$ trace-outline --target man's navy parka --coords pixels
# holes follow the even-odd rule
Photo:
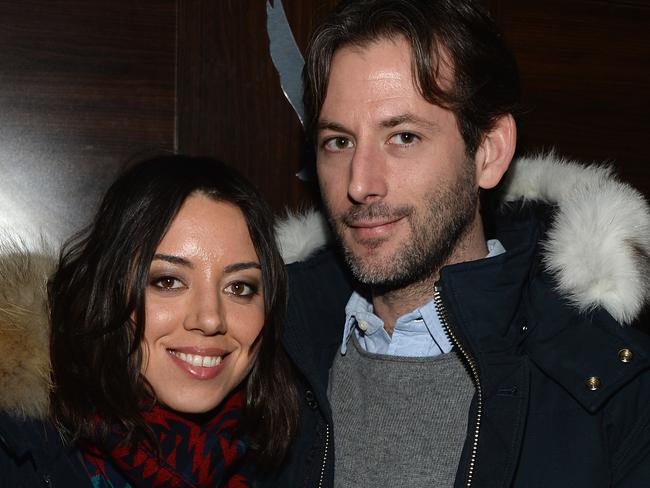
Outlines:
[[[465,349],[468,357],[462,357],[469,369],[476,368],[475,393],[469,415],[468,431],[455,483],[456,487],[514,487],[518,488],[601,487],[650,488],[650,336],[623,324],[636,316],[649,294],[647,279],[650,251],[650,214],[646,203],[638,193],[614,179],[607,169],[564,164],[548,157],[519,161],[504,190],[508,202],[493,218],[490,238],[498,238],[508,252],[493,258],[443,267],[437,286],[454,335],[458,338],[453,354]],[[336,455],[336,432],[327,395],[329,373],[335,354],[339,353],[345,316],[344,308],[354,285],[337,255],[331,250],[320,251],[305,260],[295,260],[285,243],[290,279],[290,307],[285,332],[285,346],[301,374],[300,390],[302,409],[300,433],[287,466],[271,485],[291,487],[332,487]],[[372,457],[359,454],[360,462],[372,462]]]

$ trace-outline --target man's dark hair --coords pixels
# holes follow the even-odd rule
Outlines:
[[[287,298],[285,269],[274,239],[272,213],[257,191],[232,168],[212,159],[178,156],[162,156],[145,161],[130,168],[107,190],[93,223],[84,231],[69,241],[63,249],[58,269],[49,285],[49,299],[52,325],[51,348],[54,387],[51,404],[56,423],[78,443],[100,441],[114,422],[125,428],[131,443],[154,439],[139,411],[143,404],[156,396],[141,372],[142,356],[141,348],[145,323],[144,291],[147,285],[150,265],[157,247],[186,199],[196,193],[236,205],[242,212],[261,265],[265,308],[265,323],[260,335],[257,359],[245,383],[245,406],[243,432],[251,441],[256,464],[262,468],[277,465],[287,451],[296,428],[298,408],[290,363],[280,344]],[[214,232],[220,232],[217,221]]]
[[[469,156],[473,155],[482,141],[483,136],[492,129],[499,116],[509,113],[516,115],[519,110],[520,89],[518,71],[514,57],[506,46],[494,22],[484,7],[472,0],[348,0],[342,2],[313,33],[308,49],[304,71],[304,99],[308,136],[315,137],[319,115],[325,98],[332,59],[337,50],[346,46],[362,47],[375,41],[403,37],[410,44],[415,85],[427,101],[450,110],[454,113]],[[439,77],[443,63],[449,63],[453,77],[450,89],[442,88]]]

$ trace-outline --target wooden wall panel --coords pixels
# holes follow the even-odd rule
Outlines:
[[[310,199],[309,189],[294,176],[306,158],[302,132],[297,117],[283,95],[277,74],[270,57],[266,24],[265,2],[261,0],[180,1],[179,20],[178,86],[178,147],[180,152],[214,156],[236,166],[257,185],[275,209],[280,209],[286,205],[296,207]],[[315,20],[334,5],[334,1],[325,2],[285,0],[284,7],[298,44],[304,50]]]
[[[650,195],[650,172],[646,169],[644,140],[650,128],[647,113],[650,106],[650,38],[647,27],[650,23],[650,6],[647,1],[551,0],[540,2],[522,2],[518,0],[488,0],[488,4],[502,28],[520,63],[527,113],[520,128],[522,152],[554,148],[560,153],[586,161],[613,161],[622,176]],[[293,177],[306,157],[302,134],[296,118],[282,94],[277,76],[269,57],[264,0],[181,1],[179,13],[178,115],[178,147],[181,152],[213,155],[236,165],[257,184],[276,209],[285,205],[296,206],[311,197],[304,186]],[[304,50],[311,28],[337,2],[333,0],[283,0],[284,7],[299,45]]]
[[[525,102],[530,112],[523,118],[521,146],[526,151],[555,147],[559,153],[589,161],[612,161],[623,178],[629,180],[650,196],[650,171],[648,167],[647,141],[650,130],[650,4],[647,0],[546,0],[542,2],[522,2],[518,0],[490,0],[489,4],[520,64]]]
[[[77,228],[91,215],[98,197],[112,180],[117,170],[132,156],[156,149],[174,150],[176,2],[172,0],[150,0],[146,2],[126,0],[22,0],[0,2],[0,170],[3,184],[0,188],[0,226],[22,235],[43,231],[59,240]]]
[[[0,167],[5,185],[0,194],[0,206],[14,210],[0,217],[0,227],[9,220],[72,229],[90,213],[98,195],[126,159],[159,148],[216,156],[240,168],[262,191],[276,209],[288,205],[295,207],[310,198],[310,192],[293,176],[307,158],[300,126],[282,91],[269,54],[264,0],[163,0],[137,1],[115,0],[0,0],[0,63]],[[646,169],[644,140],[648,129],[650,36],[648,32],[650,6],[646,1],[550,0],[543,2],[521,2],[517,0],[487,0],[521,63],[525,98],[530,110],[521,129],[523,149],[558,147],[559,152],[585,160],[614,160],[622,175],[650,194],[650,177]],[[299,46],[304,50],[312,28],[337,0],[284,0],[284,7]]]

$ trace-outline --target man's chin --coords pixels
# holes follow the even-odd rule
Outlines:
[[[381,266],[390,255],[394,254],[389,248],[389,243],[386,238],[360,239],[346,239],[343,244],[344,251],[347,257],[367,269],[377,265]]]
[[[384,241],[373,247],[365,245],[345,246],[344,251],[345,260],[352,274],[359,283],[373,288],[379,291],[387,292],[403,288],[427,279],[431,276],[432,264],[422,256],[418,257],[410,256],[406,250],[407,244],[395,244]]]
[[[348,266],[356,280],[363,284],[370,286],[380,286],[386,283],[392,283],[395,276],[401,274],[399,262],[401,263],[400,252],[407,245],[395,236],[386,236],[360,239],[348,228],[342,237],[340,243]]]
[[[394,268],[396,261],[396,257],[390,253],[386,253],[378,252],[380,246],[373,248],[364,248],[362,252],[355,252],[348,248],[345,253],[346,261],[354,276],[360,283],[372,286],[378,285],[392,281],[396,271]]]

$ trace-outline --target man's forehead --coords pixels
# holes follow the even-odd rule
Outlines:
[[[348,85],[353,89],[351,81],[358,81],[377,82],[380,86],[384,84],[387,88],[393,87],[398,83],[408,84],[409,80],[418,93],[422,95],[420,79],[422,78],[418,72],[417,65],[410,42],[403,35],[395,35],[341,46],[335,51],[331,62],[328,79],[328,87],[333,80],[340,81],[343,89]],[[426,63],[420,63],[429,66],[433,73],[437,84],[444,90],[450,89],[453,85],[454,75],[451,59],[445,48],[436,48]]]
[[[339,92],[344,92],[372,85],[373,89],[380,90],[384,87],[389,90],[408,83],[412,80],[412,72],[408,45],[404,42],[397,42],[389,40],[384,40],[361,46],[354,46],[344,47],[337,50],[332,60],[328,83],[328,94],[333,90]]]

